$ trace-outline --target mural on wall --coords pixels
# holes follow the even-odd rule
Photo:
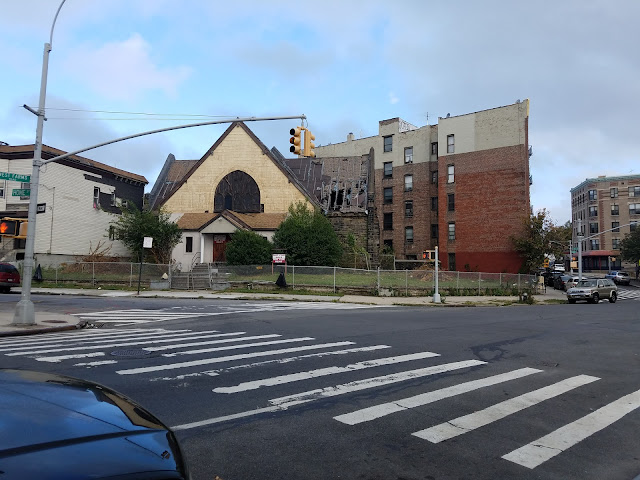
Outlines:
[[[230,173],[223,178],[216,187],[214,198],[214,212],[221,212],[224,210],[230,210],[242,213],[258,213],[261,211],[260,198],[260,191],[258,185],[251,176],[244,172],[237,170]]]

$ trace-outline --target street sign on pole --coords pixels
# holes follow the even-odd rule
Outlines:
[[[0,172],[0,180],[9,180],[18,181],[24,183],[30,182],[30,175],[4,172]]]
[[[22,196],[20,197],[26,196],[30,196],[30,189],[13,189],[12,192],[12,196]]]

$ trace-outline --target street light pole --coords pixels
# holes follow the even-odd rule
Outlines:
[[[49,42],[44,44],[44,50],[38,110],[36,113],[37,117],[37,123],[33,165],[30,181],[30,199],[28,213],[28,225],[25,249],[25,256],[23,266],[23,271],[21,295],[21,299],[16,306],[13,322],[15,324],[35,324],[35,317],[34,306],[31,300],[31,285],[34,260],[35,227],[40,166],[42,161],[42,147],[43,125],[45,118],[45,107],[49,54],[52,49],[53,30],[59,13],[66,0],[62,0],[55,15],[51,28]]]

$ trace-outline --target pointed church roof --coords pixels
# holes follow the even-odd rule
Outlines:
[[[309,202],[316,206],[320,206],[318,200],[306,190],[304,186],[288,167],[275,156],[252,131],[246,126],[244,122],[233,122],[228,128],[199,160],[190,166],[192,167],[179,180],[174,177],[173,184],[170,192],[166,195],[160,201],[155,203],[160,207],[168,201],[193,174],[197,171],[200,166],[216,149],[226,138],[234,128],[238,127],[242,128],[261,150],[280,170],[295,187],[307,198]],[[174,176],[178,171],[173,171]]]

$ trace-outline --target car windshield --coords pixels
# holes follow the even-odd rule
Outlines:
[[[628,276],[628,273],[624,272],[618,272],[617,275],[620,276]]]
[[[577,287],[595,287],[596,285],[596,281],[587,279],[588,280],[583,280],[578,282]]]

